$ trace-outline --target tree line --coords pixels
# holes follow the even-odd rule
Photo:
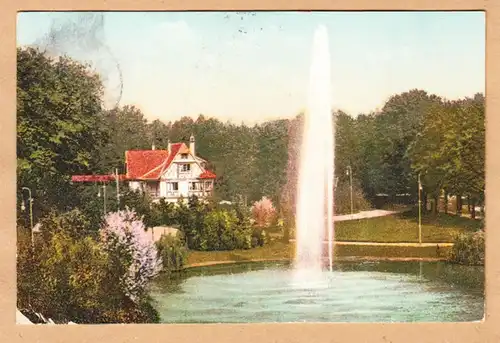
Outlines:
[[[32,188],[37,203],[36,214],[40,215],[52,208],[67,210],[86,204],[95,191],[70,183],[72,174],[99,173],[124,172],[124,153],[130,149],[150,149],[153,143],[157,149],[166,149],[168,140],[173,142],[188,141],[191,134],[195,135],[198,155],[209,161],[209,168],[217,174],[215,197],[227,200],[243,197],[249,205],[265,196],[271,199],[280,212],[293,212],[303,114],[287,119],[274,120],[251,126],[220,121],[216,118],[199,115],[196,119],[184,117],[174,121],[147,120],[144,113],[134,106],[125,105],[109,110],[103,109],[103,88],[98,75],[93,73],[84,65],[65,57],[53,59],[32,48],[18,48],[17,121],[18,198],[27,199],[21,187]],[[436,199],[442,194],[469,197],[474,204],[482,204],[484,200],[484,181],[485,131],[484,97],[481,93],[468,98],[452,101],[416,89],[391,96],[380,111],[355,116],[339,111],[331,113],[335,126],[335,171],[337,176],[336,213],[347,212],[349,177],[346,173],[348,166],[352,169],[356,209],[368,207],[382,193],[394,201],[398,194],[408,194],[412,202],[417,196],[417,177],[421,174],[424,199]]]

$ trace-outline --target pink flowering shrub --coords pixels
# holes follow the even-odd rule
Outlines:
[[[116,260],[117,272],[123,274],[122,282],[126,293],[132,300],[140,298],[144,293],[147,285],[150,280],[159,273],[162,267],[161,259],[157,251],[156,245],[150,236],[146,231],[142,218],[138,218],[135,212],[127,208],[120,211],[107,214],[105,218],[105,222],[102,229],[100,230],[101,240],[105,248]],[[127,270],[120,270],[124,265]]]
[[[254,203],[252,209],[252,213],[256,226],[261,227],[266,227],[270,226],[276,215],[276,211],[270,199],[266,197],[262,197],[262,199]]]

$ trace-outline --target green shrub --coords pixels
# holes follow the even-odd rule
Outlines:
[[[478,231],[473,233],[463,233],[457,236],[454,241],[454,245],[451,252],[450,257],[450,261],[460,264],[469,265],[484,265],[485,252],[484,231]]]
[[[246,249],[251,248],[251,229],[245,225],[241,225],[237,215],[236,211],[223,209],[214,209],[199,219],[192,221],[197,225],[189,230],[188,244],[189,248],[196,250],[203,250],[208,251],[223,250]]]
[[[176,204],[165,201],[162,197],[159,202],[152,204],[152,226],[168,226],[172,225],[177,224],[176,215],[177,217],[176,208]]]
[[[193,250],[210,251],[244,249],[250,249],[252,246],[252,228],[250,220],[251,216],[250,210],[243,203],[238,202],[233,206],[225,207],[219,206],[209,203],[201,202],[195,197],[190,197],[188,203],[179,203],[176,209],[176,218],[180,230],[185,236],[188,248]]]
[[[163,272],[168,273],[182,269],[184,265],[187,254],[187,248],[181,232],[178,232],[177,235],[162,235],[159,241],[156,242],[158,253],[162,260],[162,264]]]
[[[254,228],[252,232],[252,247],[263,246],[268,243],[268,236],[266,230],[262,228]]]

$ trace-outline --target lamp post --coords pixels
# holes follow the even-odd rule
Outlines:
[[[421,179],[421,174],[419,171],[418,178],[418,220],[419,240],[419,244],[423,243],[422,242],[422,238],[421,221],[421,204],[422,206],[421,195],[422,188]]]
[[[22,191],[28,190],[29,198],[28,200],[29,204],[30,225],[31,233],[31,238],[33,248],[34,246],[34,240],[33,221],[33,201],[32,194],[31,190],[27,187],[22,187]],[[21,211],[23,211],[24,212],[26,208],[23,200],[21,204]]]
[[[346,173],[350,178],[350,199],[351,213],[351,217],[353,214],[353,192],[352,175],[352,169],[350,165],[348,166],[347,167]]]
[[[116,188],[117,207],[118,209],[120,205],[120,194],[119,181],[119,177],[118,168],[115,168],[115,172]]]
[[[104,215],[106,215],[106,185],[105,182],[102,186],[103,192],[103,203]],[[99,197],[101,196],[100,189],[99,190],[97,196]]]

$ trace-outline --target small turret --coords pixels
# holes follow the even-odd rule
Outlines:
[[[189,148],[190,151],[193,156],[195,156],[195,139],[193,133],[190,137]]]

